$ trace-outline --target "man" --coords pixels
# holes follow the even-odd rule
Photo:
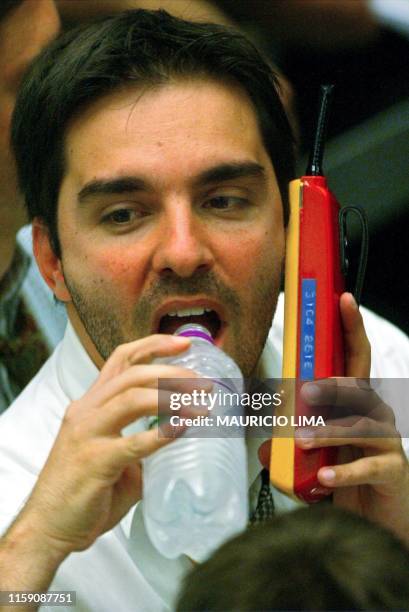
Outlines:
[[[60,14],[64,25],[106,15],[115,14],[129,8],[148,7],[157,8],[164,2],[148,0],[107,0],[95,2],[91,0],[55,0],[2,0],[0,8],[0,222],[0,413],[4,411],[30,380],[62,337],[66,322],[65,310],[54,303],[52,295],[41,278],[32,256],[31,227],[26,227],[17,233],[27,220],[21,196],[17,188],[15,164],[9,145],[9,124],[19,85],[25,71],[34,58],[48,42],[58,35],[60,28]],[[183,15],[188,19],[226,21],[224,15],[210,1],[198,0],[193,4],[184,0],[167,0],[165,4],[172,13]]]
[[[292,139],[270,67],[241,35],[218,26],[185,23],[164,13],[129,12],[66,35],[41,56],[26,79],[16,108],[13,137],[21,184],[34,225],[34,248],[42,274],[58,299],[66,303],[70,322],[64,340],[43,369],[0,420],[1,503],[3,537],[0,555],[2,568],[1,589],[75,589],[80,609],[156,610],[171,607],[182,574],[192,565],[189,559],[165,560],[153,549],[145,533],[140,510],[142,459],[168,442],[153,429],[121,435],[123,429],[141,417],[157,413],[157,378],[187,378],[193,373],[176,367],[154,364],[154,358],[182,352],[190,342],[168,335],[196,309],[194,318],[208,325],[217,343],[236,360],[245,375],[280,375],[279,328],[264,347],[278,299],[284,251],[284,224],[287,218],[286,187],[292,173]],[[334,500],[394,529],[404,539],[408,532],[409,469],[388,409],[376,421],[366,418],[366,426],[389,437],[376,438],[366,456],[321,472],[320,481],[335,490]],[[347,351],[347,375],[368,377],[371,357],[361,317],[351,295],[343,295],[341,305]],[[408,357],[407,340],[388,323],[368,314],[368,325],[401,349],[393,371],[403,377]],[[391,375],[392,358],[385,365],[382,351],[374,351],[373,374]],[[249,454],[250,483],[262,468],[253,452]],[[351,441],[356,452],[366,445],[363,431]],[[321,440],[309,437],[299,444],[320,445]]]

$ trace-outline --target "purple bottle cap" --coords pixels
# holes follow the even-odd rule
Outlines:
[[[210,333],[204,326],[197,324],[186,324],[178,328],[174,333],[175,335],[187,337],[193,337],[200,338],[214,344],[214,341]]]

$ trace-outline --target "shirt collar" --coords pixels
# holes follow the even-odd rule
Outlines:
[[[57,361],[57,375],[61,386],[64,392],[71,402],[82,397],[94,383],[99,375],[99,371],[87,353],[70,322],[68,321],[65,333]]]

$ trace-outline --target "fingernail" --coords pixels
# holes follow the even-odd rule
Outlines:
[[[303,386],[303,394],[306,399],[309,400],[313,401],[318,399],[320,395],[321,391],[319,386],[315,384],[308,384]]]
[[[349,299],[351,306],[353,306],[355,310],[358,310],[358,306],[354,296],[352,293],[349,293]]]
[[[186,431],[187,427],[186,425],[172,425],[169,423],[163,423],[158,426],[158,438],[175,438],[179,437]]]
[[[324,469],[320,471],[320,474],[321,478],[328,482],[332,482],[335,480],[336,476],[336,474],[334,470],[330,468],[324,468]]]
[[[306,439],[307,441],[311,440],[314,436],[314,432],[312,429],[306,428],[301,428],[301,427],[297,429],[295,433],[295,437],[298,439]]]
[[[173,336],[175,335],[171,336],[172,340],[175,344],[184,345],[188,343],[190,343],[190,339],[188,337],[180,336]]]
[[[210,391],[214,387],[214,383],[212,379],[207,378],[203,378],[203,376],[199,374],[198,377],[200,379],[195,381],[195,385],[196,389],[198,387],[206,391]]]

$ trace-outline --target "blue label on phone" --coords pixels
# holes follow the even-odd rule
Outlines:
[[[311,380],[314,378],[315,366],[315,341],[316,301],[316,279],[303,279],[301,287],[301,324],[300,347],[300,376],[301,380]]]

